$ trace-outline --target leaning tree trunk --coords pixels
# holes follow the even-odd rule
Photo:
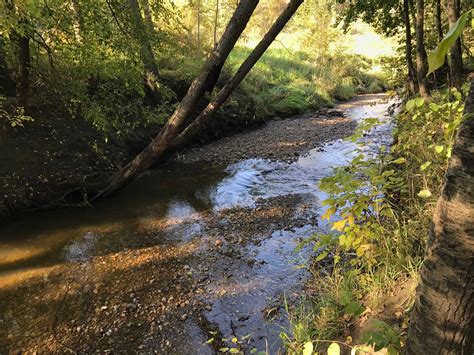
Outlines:
[[[430,97],[430,93],[427,82],[426,77],[428,71],[427,54],[425,49],[424,38],[424,0],[416,0],[416,24],[415,28],[416,34],[417,66],[417,76],[419,88],[419,92],[421,96],[426,100]]]
[[[407,342],[407,354],[472,354],[474,350],[474,186],[474,79],[471,83],[471,91],[465,107],[465,119],[460,128],[455,141],[442,193],[438,200],[434,218],[434,228],[428,245],[426,258],[421,269],[421,279],[417,291],[417,297],[411,318]]]
[[[189,141],[195,134],[201,131],[217,111],[225,102],[265,52],[297,10],[304,0],[291,0],[285,9],[280,15],[269,30],[255,48],[241,65],[234,76],[227,82],[217,95],[200,114],[197,118],[184,129],[172,143],[172,148],[175,149]]]
[[[403,16],[405,28],[405,54],[407,63],[408,73],[408,81],[410,93],[413,95],[418,91],[418,83],[415,74],[416,73],[413,61],[412,54],[413,51],[412,46],[412,38],[410,20],[410,15],[409,0],[403,0]]]
[[[451,60],[450,63],[450,69],[452,85],[459,89],[461,88],[462,83],[463,67],[462,56],[461,41],[459,37],[453,46],[451,46],[450,51]],[[456,0],[447,0],[447,9],[449,26],[452,27],[456,22],[458,20],[460,11]]]
[[[181,101],[170,118],[158,134],[146,148],[131,161],[117,172],[112,178],[108,186],[95,197],[106,196],[124,186],[131,181],[139,174],[150,167],[167,149],[171,144],[173,140],[181,131],[185,123],[196,106],[198,102],[204,95],[206,91],[211,91],[219,75],[221,68],[247,24],[259,0],[241,0],[227,26],[225,31],[216,47],[208,58],[198,77],[194,80],[185,96]]]

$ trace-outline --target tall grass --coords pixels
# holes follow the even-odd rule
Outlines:
[[[283,49],[269,49],[252,70],[242,84],[239,91],[255,102],[257,117],[280,116],[287,116],[300,113],[309,110],[334,105],[335,100],[346,100],[361,92],[374,92],[382,90],[383,80],[379,77],[367,74],[370,64],[360,57],[344,55],[330,56],[322,56],[316,59],[303,52],[293,52]],[[226,69],[233,73],[251,51],[247,48],[238,47],[232,52]]]

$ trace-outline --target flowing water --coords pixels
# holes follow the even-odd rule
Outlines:
[[[38,312],[33,307],[41,308],[41,302],[29,304],[31,315],[21,320],[15,318],[16,305],[5,304],[27,292],[46,292],[43,283],[47,283],[51,273],[55,273],[54,282],[61,287],[72,277],[80,291],[85,276],[111,256],[120,263],[121,255],[150,250],[152,255],[170,249],[185,250],[192,244],[191,258],[178,259],[166,267],[161,264],[158,278],[168,278],[169,284],[174,285],[177,265],[190,275],[192,286],[208,278],[198,298],[206,304],[198,321],[192,310],[182,316],[183,321],[168,324],[166,331],[149,326],[131,346],[144,350],[167,349],[179,353],[210,353],[222,346],[236,346],[235,342],[221,340],[204,344],[217,333],[219,338],[237,338],[241,349],[247,351],[253,348],[275,352],[281,347],[278,334],[287,323],[281,308],[282,296],[297,298],[307,275],[303,266],[311,255],[311,250],[294,251],[299,242],[325,227],[318,218],[322,211],[321,202],[325,195],[315,187],[321,178],[329,175],[334,167],[346,164],[354,155],[355,143],[339,140],[312,150],[292,163],[259,159],[248,159],[226,166],[199,163],[194,165],[172,164],[139,178],[116,197],[101,202],[92,208],[68,209],[28,214],[0,228],[0,300],[1,304],[0,327],[4,327],[4,340],[0,330],[0,354],[3,341],[6,349],[17,349],[23,345],[14,344],[28,318],[33,323]],[[345,114],[357,121],[367,117],[383,118],[387,121],[362,139],[369,143],[366,149],[373,151],[391,142],[390,106],[393,102],[379,101],[349,108]],[[277,201],[270,206],[270,211],[278,211],[287,197],[294,199],[284,207],[292,210],[285,220],[276,222],[277,217],[271,217],[265,227],[247,228],[253,218],[235,218],[235,213],[248,214],[267,209],[261,201]],[[250,242],[240,241],[230,249],[230,256],[223,256],[221,244],[227,233],[240,235],[244,229]],[[39,343],[40,332],[35,329],[28,332],[33,340],[24,344]],[[101,296],[108,306],[121,295],[118,289],[113,297]],[[166,348],[157,334],[161,331],[167,333]],[[125,350],[120,346],[109,340],[110,349]],[[200,262],[193,262],[193,255],[198,253]],[[227,211],[234,211],[234,217],[227,216]],[[148,277],[136,273],[135,279]],[[55,311],[54,327],[59,316]],[[143,300],[150,295],[142,293]],[[115,291],[107,288],[109,294]]]

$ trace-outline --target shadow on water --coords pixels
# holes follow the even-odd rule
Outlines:
[[[306,273],[301,267],[311,255],[308,249],[296,254],[293,249],[303,239],[324,227],[318,217],[322,211],[320,201],[325,197],[316,187],[317,181],[331,173],[334,167],[346,164],[354,154],[355,144],[339,140],[314,149],[293,163],[256,159],[244,160],[226,167],[200,163],[193,165],[171,164],[160,170],[148,172],[115,197],[99,203],[92,208],[61,210],[28,214],[12,223],[0,228],[0,298],[3,285],[15,287],[27,287],[39,294],[48,292],[47,267],[61,264],[66,276],[71,269],[78,275],[76,280],[77,296],[69,296],[68,303],[70,315],[87,322],[92,305],[88,300],[91,290],[83,277],[97,278],[109,285],[103,303],[117,305],[134,303],[127,299],[130,288],[142,288],[141,304],[157,305],[156,297],[167,298],[175,292],[170,285],[180,284],[183,289],[196,290],[196,284],[209,277],[202,294],[193,295],[211,305],[199,318],[199,323],[189,319],[178,324],[169,324],[171,337],[177,338],[171,347],[184,344],[198,352],[212,352],[211,346],[202,344],[209,336],[207,329],[210,325],[224,337],[252,335],[247,348],[270,349],[273,353],[282,346],[277,336],[285,322],[284,317],[275,322],[268,322],[278,298],[286,292],[296,292],[303,286]],[[390,102],[363,102],[345,107],[347,116],[359,121],[365,117],[385,117],[387,121],[364,138],[372,151],[391,141],[391,125],[387,112]],[[254,234],[250,242],[229,251],[229,258],[220,247],[218,254],[213,249],[202,254],[196,252],[210,237],[225,239],[231,234],[237,239],[247,230]],[[152,337],[159,333],[153,324],[145,324],[136,335],[143,346],[157,349]],[[135,334],[121,324],[114,334],[117,341],[112,348],[123,349],[137,344],[124,334]],[[44,299],[32,300],[21,293],[30,308],[47,311],[57,307],[54,300],[49,306]],[[297,196],[297,202],[287,206],[261,206],[261,201]],[[99,263],[88,262],[108,256],[119,257],[119,263],[108,268]],[[276,223],[273,214],[279,209],[291,209],[285,220]],[[14,278],[31,269],[38,269],[37,278]],[[210,270],[200,269],[198,258],[206,259]],[[58,274],[55,282],[62,287],[68,282]],[[253,230],[241,225],[249,220],[257,226]],[[155,286],[142,281],[151,275]]]

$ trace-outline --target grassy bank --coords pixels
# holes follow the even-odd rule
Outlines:
[[[305,296],[300,304],[289,309],[291,328],[288,334],[283,335],[291,352],[299,353],[307,346],[323,351],[335,340],[341,349],[349,350],[367,343],[376,349],[387,348],[392,353],[401,352],[408,323],[409,314],[414,299],[418,273],[429,233],[434,208],[442,185],[456,130],[462,121],[463,95],[454,89],[451,92],[436,92],[431,102],[426,104],[422,99],[409,100],[396,120],[395,141],[389,152],[383,151],[376,157],[366,157],[362,152],[346,167],[336,169],[333,175],[321,181],[321,188],[329,194],[326,203],[328,209],[323,218],[337,217],[330,224],[332,231],[326,235],[315,235],[313,240],[316,256],[310,268],[314,274]],[[356,140],[378,122],[370,118],[357,130],[352,139]]]

